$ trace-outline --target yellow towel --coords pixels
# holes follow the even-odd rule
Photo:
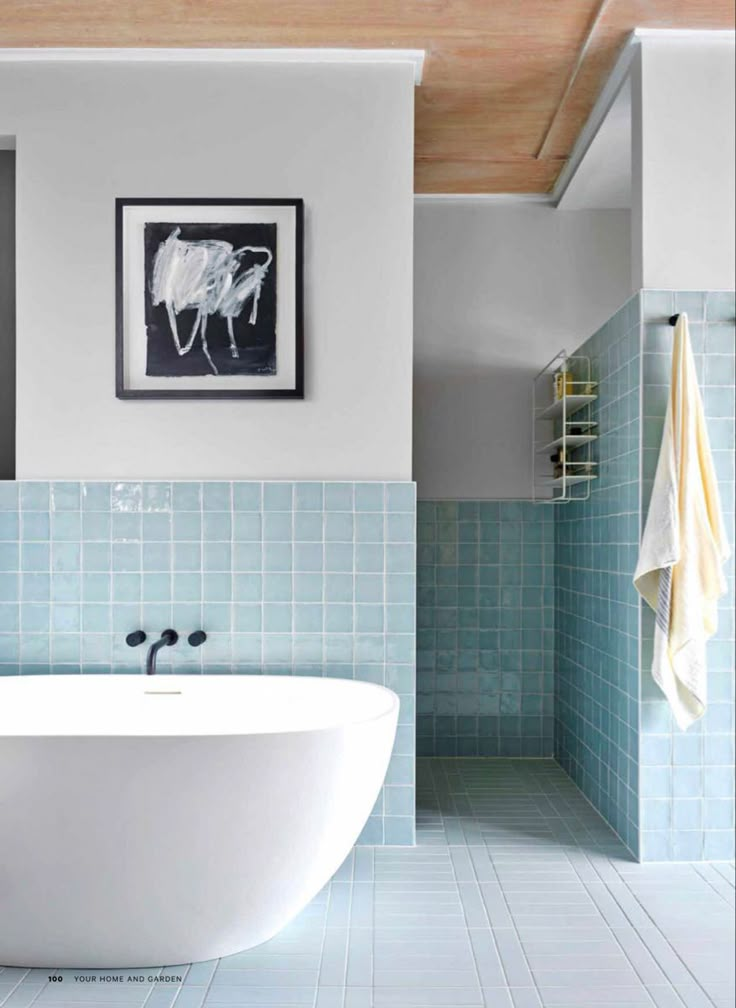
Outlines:
[[[712,459],[689,337],[687,315],[680,314],[674,333],[671,383],[659,459],[633,584],[656,614],[652,675],[668,700],[678,725],[683,730],[704,714],[707,702],[706,641],[717,630],[717,601],[726,591],[726,582],[721,567],[730,554],[725,532]]]

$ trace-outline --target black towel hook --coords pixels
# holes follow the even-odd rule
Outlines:
[[[668,321],[670,325],[674,327],[677,323],[679,318],[679,314],[672,314],[674,315],[670,316]]]

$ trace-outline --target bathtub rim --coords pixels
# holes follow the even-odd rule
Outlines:
[[[398,718],[401,706],[400,696],[389,687],[368,681],[339,677],[241,673],[162,673],[154,678],[169,684],[206,680],[214,686],[219,681],[232,682],[237,679],[272,680],[347,684],[382,692],[390,702],[385,708],[369,716],[344,716],[323,724],[288,727],[275,725],[271,730],[254,729],[190,731],[174,726],[169,731],[97,730],[68,731],[40,730],[9,730],[0,723],[0,740],[63,739],[201,739],[215,739],[259,737],[318,733],[369,725],[386,718]],[[0,704],[2,704],[3,683],[26,680],[38,683],[51,679],[56,685],[70,680],[75,683],[90,679],[120,682],[138,680],[151,684],[151,678],[142,673],[43,673],[23,675],[0,676]]]

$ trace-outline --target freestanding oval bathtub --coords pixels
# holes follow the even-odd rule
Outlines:
[[[49,676],[0,678],[0,964],[21,966],[111,968],[185,963],[231,954],[266,941],[288,923],[330,879],[359,835],[383,784],[395,735],[399,700],[389,689],[358,681],[282,676]]]

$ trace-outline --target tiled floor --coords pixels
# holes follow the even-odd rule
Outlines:
[[[415,848],[357,848],[324,892],[283,933],[259,948],[223,960],[163,970],[182,979],[170,985],[148,983],[114,984],[74,982],[74,971],[63,971],[63,981],[48,982],[49,970],[0,970],[0,1004],[5,1008],[66,1008],[82,1004],[89,1008],[197,1008],[215,1006],[262,1008],[555,1008],[733,1008],[734,865],[637,865],[553,760],[426,759],[419,764],[419,845]]]

